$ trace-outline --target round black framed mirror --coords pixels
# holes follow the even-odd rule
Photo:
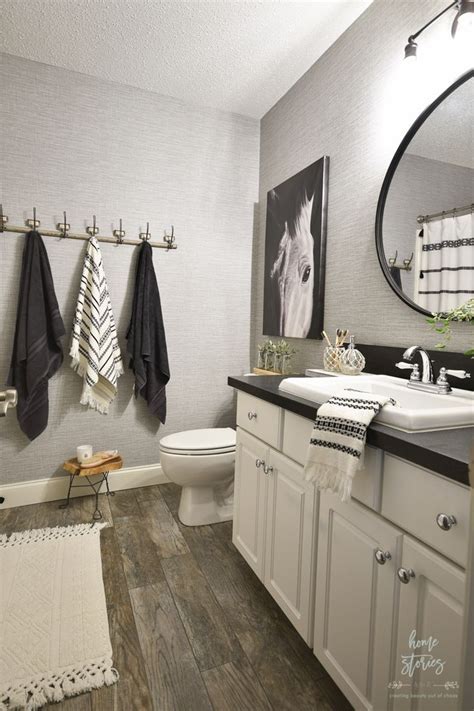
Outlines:
[[[412,308],[426,315],[446,312],[463,304],[474,297],[474,235],[473,231],[474,175],[474,70],[469,70],[457,80],[420,114],[402,141],[391,162],[383,182],[377,206],[375,234],[378,259],[385,277],[396,295]]]

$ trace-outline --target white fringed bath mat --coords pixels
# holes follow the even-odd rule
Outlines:
[[[102,573],[100,546],[100,530],[107,524],[101,523],[31,530],[0,537],[0,711],[11,711],[18,709],[33,711],[51,701],[57,701],[116,682],[119,675],[112,665],[112,654]]]

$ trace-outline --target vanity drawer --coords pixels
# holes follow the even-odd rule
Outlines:
[[[375,511],[379,511],[380,507],[382,471],[383,454],[381,450],[366,445],[365,451],[364,466],[354,477],[352,489],[352,497]],[[284,411],[283,440],[282,452],[299,464],[304,465],[313,427],[313,421],[288,411]]]
[[[248,432],[275,448],[280,450],[281,428],[281,418],[282,414],[280,408],[272,404],[243,392],[239,392],[237,402],[237,425]]]
[[[384,458],[384,469],[381,514],[463,567],[466,567],[469,530],[469,512],[470,502],[469,489],[429,471],[392,455],[386,454]],[[443,530],[437,523],[438,514],[444,514],[455,517],[457,523],[448,530]]]

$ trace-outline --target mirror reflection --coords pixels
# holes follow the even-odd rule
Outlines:
[[[474,296],[474,232],[473,227],[474,179],[474,80],[468,80],[447,97],[426,120],[412,139],[395,172],[386,200],[383,224],[383,247],[391,278],[408,298],[431,313],[446,312],[463,304]]]

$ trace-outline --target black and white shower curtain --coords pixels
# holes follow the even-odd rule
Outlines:
[[[416,240],[414,298],[415,302],[432,313],[446,312],[463,304],[474,296],[474,234],[473,227],[474,217],[472,213],[465,215],[448,217],[423,223],[422,229],[418,230]]]

